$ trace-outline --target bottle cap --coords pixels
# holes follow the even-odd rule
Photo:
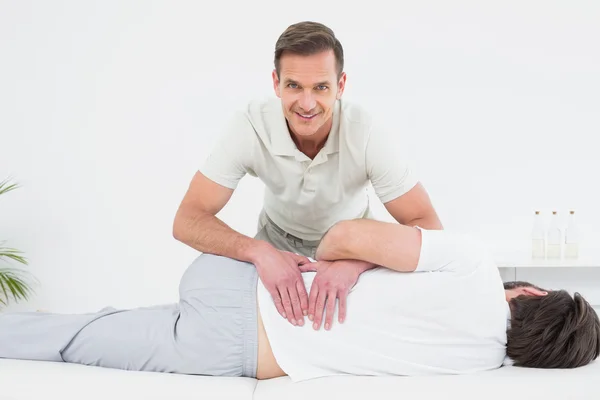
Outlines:
[[[574,214],[575,211],[571,210],[570,213],[570,214]]]
[[[552,211],[552,214],[557,214],[557,211]]]
[[[540,214],[540,211],[535,211],[535,214],[538,215]]]

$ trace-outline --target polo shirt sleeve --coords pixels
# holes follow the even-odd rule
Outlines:
[[[256,136],[253,128],[248,118],[245,113],[240,112],[234,115],[221,133],[214,146],[206,159],[199,169],[200,172],[213,181],[230,189],[236,189],[241,179],[248,173],[253,173],[251,162],[253,158],[253,153],[256,146]]]
[[[417,227],[421,232],[422,237],[421,244],[421,249],[418,264],[414,272],[443,272],[462,273],[469,274],[481,266],[490,263],[485,263],[487,256],[487,248],[482,241],[470,235],[454,231],[442,230],[430,230]]]
[[[403,156],[398,144],[392,141],[392,136],[376,125],[372,127],[366,143],[366,163],[367,175],[371,182],[376,194],[384,204],[406,193],[416,185],[418,181],[408,162]]]

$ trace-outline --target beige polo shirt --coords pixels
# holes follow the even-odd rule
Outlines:
[[[276,224],[290,234],[306,240],[319,240],[332,225],[341,220],[369,217],[370,212],[367,188],[371,185],[379,199],[385,203],[398,197],[410,190],[418,182],[407,162],[399,156],[398,145],[392,142],[393,130],[385,130],[378,126],[364,109],[359,105],[339,99],[334,106],[332,130],[324,146],[313,160],[298,150],[290,135],[282,109],[281,101],[277,97],[250,101],[245,109],[234,114],[206,160],[199,170],[211,180],[230,189],[235,189],[240,181],[246,174],[260,178],[265,185],[263,212]]]

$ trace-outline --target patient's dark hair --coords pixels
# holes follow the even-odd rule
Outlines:
[[[538,368],[574,368],[586,365],[597,358],[600,353],[600,321],[594,309],[578,292],[572,297],[566,290],[548,291],[526,282],[508,282],[504,284],[505,289],[511,289],[521,287],[531,287],[547,292],[546,296],[536,296],[520,295],[510,300],[511,318],[511,325],[507,332],[507,356],[513,360],[515,366]]]

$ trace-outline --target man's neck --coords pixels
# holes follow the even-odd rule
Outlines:
[[[300,142],[295,135],[292,135],[294,141],[299,150],[312,160],[319,152],[324,146],[326,142],[328,136],[328,132],[326,136],[322,139],[312,138],[309,139],[303,138]]]
[[[332,124],[331,120],[318,130],[315,134],[308,137],[304,136],[299,136],[294,133],[291,129],[289,129],[292,139],[296,145],[299,150],[311,159],[315,159],[314,158],[324,146],[328,138],[329,134],[331,130]]]

